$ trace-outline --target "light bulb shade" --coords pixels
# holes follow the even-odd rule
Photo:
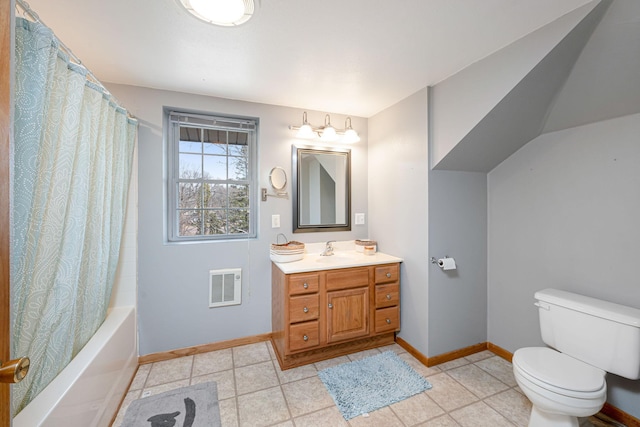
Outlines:
[[[252,17],[254,10],[254,0],[180,0],[184,7],[191,13],[200,19],[216,25],[227,26],[234,26],[239,25],[247,21]]]
[[[346,130],[342,139],[344,143],[355,143],[360,141],[360,138],[358,134],[354,129],[350,128]]]
[[[321,141],[330,142],[338,140],[338,136],[335,129],[330,125],[328,126],[327,126],[323,129],[321,137]]]
[[[299,129],[296,135],[299,138],[308,139],[312,139],[316,137],[317,135],[313,130],[311,126],[307,123],[304,123]]]

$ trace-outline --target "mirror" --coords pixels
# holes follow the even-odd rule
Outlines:
[[[301,146],[292,146],[293,192],[293,232],[344,231],[351,231],[350,216],[350,150],[329,148],[325,149],[319,149]]]
[[[285,170],[281,167],[274,167],[271,171],[269,176],[269,180],[272,187],[277,191],[282,191],[286,186],[287,182],[287,178]]]

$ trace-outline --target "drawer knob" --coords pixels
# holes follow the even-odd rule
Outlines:
[[[389,294],[387,294],[386,297],[387,300],[390,300],[391,299],[391,295]]]
[[[309,286],[308,283],[305,282],[303,285],[304,290],[305,289],[308,289]]]
[[[386,277],[389,278],[391,278],[391,274],[389,271],[387,274],[386,272]]]
[[[308,339],[309,339],[307,335],[303,335],[303,339],[304,341],[308,341]]]
[[[333,307],[333,306],[330,302],[328,305],[329,310],[330,309],[334,308]]]
[[[308,313],[309,309],[306,307],[304,307],[303,310],[304,313]]]
[[[388,318],[387,317],[386,322],[387,324],[391,324],[391,320]]]

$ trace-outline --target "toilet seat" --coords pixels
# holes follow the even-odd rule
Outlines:
[[[592,366],[549,348],[543,347],[530,347],[517,350],[513,358],[513,366],[517,368],[522,376],[532,383],[551,392],[570,397],[584,399],[599,399],[606,390],[605,371]]]

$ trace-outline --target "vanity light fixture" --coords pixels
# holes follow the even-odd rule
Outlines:
[[[237,26],[246,22],[253,16],[255,8],[254,5],[254,0],[180,0],[181,4],[192,14],[203,21],[216,25],[223,26]]]
[[[307,112],[303,112],[303,122],[301,126],[296,126],[290,125],[289,129],[297,131],[296,136],[297,138],[308,139],[319,139],[324,142],[333,142],[354,143],[360,141],[360,138],[358,134],[352,127],[351,122],[351,118],[347,117],[345,121],[345,129],[336,129],[331,124],[330,115],[326,113],[324,125],[320,127],[316,127],[310,124],[307,120]]]

